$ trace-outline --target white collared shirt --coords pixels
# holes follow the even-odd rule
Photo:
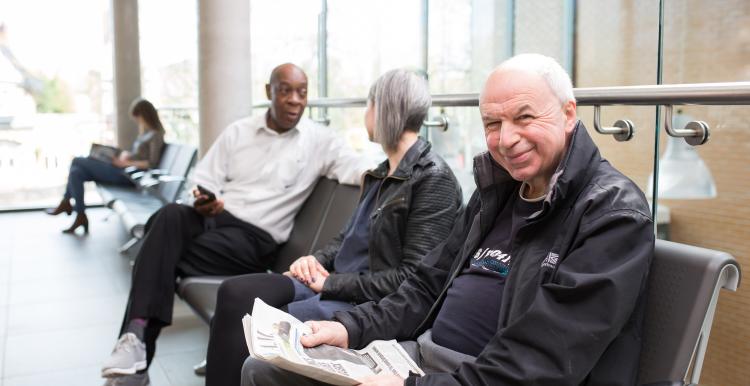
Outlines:
[[[195,169],[193,181],[210,190],[223,199],[225,209],[235,216],[268,232],[278,244],[288,240],[296,214],[313,189],[315,183],[320,176],[325,176],[345,184],[360,185],[363,172],[374,166],[364,157],[358,155],[332,129],[321,126],[303,116],[296,127],[282,134],[268,128],[266,122],[266,113],[258,116],[244,118],[229,125],[219,136]]]

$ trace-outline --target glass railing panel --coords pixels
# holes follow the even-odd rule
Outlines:
[[[627,86],[657,84],[658,29],[658,0],[650,0],[635,2],[603,2],[592,0],[583,0],[576,3],[576,26],[574,87],[587,87]],[[634,124],[635,134],[630,141],[619,142],[611,135],[601,135],[594,130],[593,107],[579,106],[578,115],[599,147],[602,156],[607,159],[619,170],[632,179],[650,198],[649,179],[653,177],[656,124],[656,108],[652,106],[602,106],[600,124],[604,127],[612,127],[617,120],[629,120]],[[669,225],[668,215],[662,211],[657,211],[658,233],[667,232]]]
[[[675,127],[680,128],[692,120],[705,121],[710,127],[710,139],[706,144],[692,148],[684,145],[684,141],[668,137],[665,132],[660,133],[660,185],[659,206],[670,209],[670,238],[675,241],[728,252],[734,256],[743,268],[750,266],[750,165],[750,106],[675,106]],[[750,52],[748,48],[750,9],[747,2],[720,2],[703,0],[685,2],[665,1],[664,68],[664,83],[690,83],[747,81],[749,77]],[[750,376],[750,344],[743,337],[750,336],[750,325],[746,321],[750,319],[750,288],[741,285],[737,293],[723,293],[720,297],[701,377],[701,385],[745,386]]]

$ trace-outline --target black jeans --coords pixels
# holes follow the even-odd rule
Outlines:
[[[224,281],[218,289],[216,310],[211,322],[211,328],[206,365],[206,386],[236,386],[240,384],[241,370],[244,361],[249,355],[242,325],[242,319],[245,314],[251,314],[255,298],[258,297],[271,306],[282,309],[294,299],[294,286],[290,278],[277,274],[254,274],[241,276]]]
[[[120,334],[124,332],[130,320],[137,318],[148,319],[148,324],[144,332],[144,340],[147,350],[147,358],[149,365],[155,352],[155,342],[162,328],[172,323],[174,295],[177,277],[205,275],[235,275],[266,271],[277,245],[268,233],[235,217],[226,211],[212,218],[206,218],[197,213],[192,207],[178,204],[168,204],[151,216],[146,225],[146,234],[133,269],[131,290]]]

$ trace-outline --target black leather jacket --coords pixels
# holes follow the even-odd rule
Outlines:
[[[502,298],[497,332],[474,362],[464,363],[453,373],[429,374],[421,378],[409,377],[405,385],[635,385],[637,377],[647,276],[654,250],[654,229],[646,199],[636,185],[604,160],[580,121],[575,129],[568,151],[551,182],[552,190],[545,200],[542,211],[519,230],[511,248],[514,259]],[[427,255],[414,275],[395,292],[378,303],[368,302],[348,312],[338,312],[334,316],[347,327],[351,348],[359,348],[376,339],[412,340],[431,326],[453,280],[490,229],[499,209],[510,194],[518,194],[520,184],[500,168],[494,167],[488,153],[476,156],[474,169],[477,189],[447,240]]]
[[[366,191],[376,180],[382,180],[371,217],[369,236],[369,271],[365,273],[332,273],[325,281],[321,298],[332,299],[361,303],[370,300],[378,300],[395,291],[404,280],[413,273],[423,256],[447,237],[460,210],[462,197],[460,187],[454,175],[444,160],[430,150],[431,144],[420,138],[407,152],[392,175],[388,177],[388,160],[384,161],[376,168],[365,173],[362,191]],[[329,271],[333,269],[333,262],[340,248],[345,233],[351,225],[351,219],[342,232],[314,255]]]

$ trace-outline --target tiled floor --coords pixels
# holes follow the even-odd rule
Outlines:
[[[121,256],[115,249],[126,241],[126,235],[116,215],[104,221],[109,211],[105,209],[88,210],[91,227],[89,236],[70,236],[59,232],[74,220],[66,216],[50,217],[40,212],[33,212],[0,214],[0,386],[42,385],[77,386],[100,385],[105,382],[99,375],[100,365],[113,347],[122,317],[130,284],[130,267],[128,258]],[[181,385],[203,385],[203,379],[193,375],[192,366],[204,358],[209,329],[179,300],[175,301],[174,324],[162,331],[155,360],[149,371],[152,386]]]

